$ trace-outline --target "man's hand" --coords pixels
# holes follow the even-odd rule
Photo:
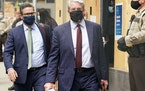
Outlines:
[[[108,81],[106,80],[101,80],[101,83],[102,89],[107,89],[108,85]]]
[[[18,76],[17,72],[12,68],[8,70],[8,75],[9,79],[13,82],[15,82],[15,81]]]
[[[45,91],[49,91],[51,89],[55,89],[55,84],[53,83],[47,83],[44,85]]]

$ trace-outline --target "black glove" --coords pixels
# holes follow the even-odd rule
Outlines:
[[[128,46],[127,48],[125,41],[125,37],[121,37],[117,42],[118,46],[117,46],[119,50],[124,52],[127,51]]]
[[[3,31],[0,33],[1,38],[2,37],[3,37],[7,35],[7,33]]]

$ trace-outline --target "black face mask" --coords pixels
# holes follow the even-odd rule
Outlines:
[[[77,23],[81,21],[83,18],[83,12],[80,10],[76,11],[74,11],[70,12],[70,16],[71,20]]]
[[[25,16],[23,20],[23,22],[27,24],[28,25],[32,25],[35,21],[35,16]]]
[[[133,9],[137,9],[142,5],[138,2],[140,1],[131,1],[131,6]]]

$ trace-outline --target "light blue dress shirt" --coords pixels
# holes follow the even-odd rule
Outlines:
[[[40,67],[46,64],[46,62],[44,58],[45,58],[44,53],[44,42],[42,36],[40,32],[41,30],[40,31],[38,27],[35,23],[31,26],[32,30],[32,35],[33,45],[32,60],[32,67]],[[24,24],[23,23],[25,35],[26,39],[27,42],[28,39],[27,37],[28,33],[28,27]]]

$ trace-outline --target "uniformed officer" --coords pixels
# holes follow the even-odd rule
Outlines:
[[[129,91],[145,91],[145,71],[144,73],[145,65],[145,0],[131,0],[131,6],[132,8],[137,10],[137,13],[131,17],[131,21],[129,30],[128,28],[127,36],[123,37],[118,40],[118,49],[122,50],[123,51],[127,51],[129,54],[128,62],[129,66],[129,76],[130,86],[131,90]]]
[[[7,37],[7,32],[9,31],[10,27],[10,21],[8,19],[4,18],[4,12],[0,11],[0,36],[1,34],[0,39],[0,62],[4,61],[3,60],[2,51],[2,45],[4,44]]]

